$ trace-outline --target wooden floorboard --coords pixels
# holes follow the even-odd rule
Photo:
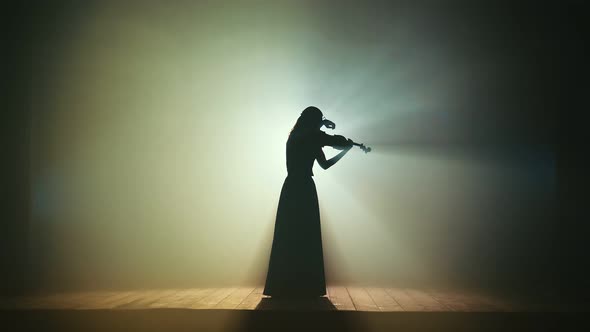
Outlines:
[[[217,288],[212,292],[208,295],[202,298],[188,308],[195,309],[212,309],[223,300],[229,296],[237,289],[235,288]]]
[[[168,295],[175,293],[175,290],[155,290],[149,291],[144,292],[141,296],[134,300],[126,304],[120,305],[117,309],[144,309],[150,307],[151,304]]]
[[[177,290],[173,293],[163,297],[152,303],[147,307],[152,308],[164,308],[168,307],[172,303],[176,303],[180,301],[190,295],[194,290],[192,289],[184,289],[182,290]]]
[[[128,292],[106,292],[106,296],[96,296],[88,300],[90,301],[77,306],[76,309],[102,309],[111,308],[120,300],[126,297],[131,296],[132,292]]]
[[[442,304],[454,311],[461,311],[472,312],[476,311],[480,312],[491,311],[495,312],[498,311],[511,311],[511,309],[504,303],[490,297],[477,294],[466,294],[459,292],[452,292],[430,291],[430,295]]]
[[[387,288],[386,291],[403,309],[405,311],[427,311],[427,308],[423,305],[410,296],[404,289],[398,288]]]
[[[347,287],[348,291],[352,300],[357,311],[378,311],[380,310],[369,294],[364,288],[354,287]]]
[[[181,308],[190,308],[195,305],[202,299],[208,296],[214,292],[217,288],[202,288],[200,289],[194,289],[186,296],[174,302],[172,302],[166,307]]]
[[[388,294],[384,288],[367,288],[366,290],[376,304],[380,311],[403,311],[403,309],[397,301],[392,297]]]
[[[123,297],[117,300],[111,302],[107,307],[107,308],[114,309],[120,307],[122,307],[145,296],[146,291],[133,291],[127,296]]]
[[[263,296],[262,292],[263,292],[264,288],[262,287],[256,287],[237,307],[237,309],[248,309],[252,310],[256,308],[256,307],[260,302]]]
[[[327,289],[329,298],[334,305],[338,310],[345,310],[352,311],[356,310],[348,291],[346,287],[336,286],[328,286]]]
[[[232,293],[224,299],[214,306],[219,309],[235,309],[254,291],[254,287],[242,287],[237,289]]]
[[[96,291],[82,299],[73,307],[76,309],[91,309],[100,308],[96,304],[106,300],[108,298],[115,296],[121,292],[109,291]]]
[[[424,311],[450,311],[450,308],[439,301],[429,294],[423,291],[415,289],[405,289],[406,294],[411,298],[419,305],[423,307]]]

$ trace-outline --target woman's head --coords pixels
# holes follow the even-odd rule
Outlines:
[[[318,108],[313,106],[308,106],[310,107],[305,108],[301,114],[291,132],[300,132],[319,130],[322,125],[323,114]]]

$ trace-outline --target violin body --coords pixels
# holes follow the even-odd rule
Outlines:
[[[334,135],[335,139],[337,139],[337,144],[332,147],[339,150],[343,150],[349,147],[350,147],[350,142],[348,139],[341,135]],[[357,146],[366,153],[371,152],[372,149],[369,147],[367,147],[362,143],[351,142],[353,146]]]
[[[350,146],[350,144],[346,138],[344,136],[340,135],[333,135],[334,139],[336,142],[337,143],[332,146],[335,149],[340,150],[344,150]]]

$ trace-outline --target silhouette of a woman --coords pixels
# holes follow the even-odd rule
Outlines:
[[[282,187],[275,223],[274,234],[266,282],[263,294],[272,296],[273,298],[318,297],[326,294],[318,198],[313,176],[312,167],[315,159],[323,169],[328,169],[344,156],[353,145],[351,140],[339,135],[329,135],[320,130],[323,125],[334,130],[335,124],[323,118],[322,112],[318,108],[310,106],[302,112],[290,134],[286,146],[286,161],[288,174]],[[331,146],[343,151],[327,161],[322,150],[322,146]]]

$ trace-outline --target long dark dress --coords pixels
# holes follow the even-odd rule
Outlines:
[[[332,146],[343,145],[343,137],[328,135],[321,131],[304,134],[291,133],[287,143],[286,153],[288,174],[282,187],[275,223],[274,234],[266,282],[263,294],[275,297],[310,297],[326,295],[326,291],[318,198],[313,176],[312,167],[317,155],[321,152],[321,147],[327,145]]]

